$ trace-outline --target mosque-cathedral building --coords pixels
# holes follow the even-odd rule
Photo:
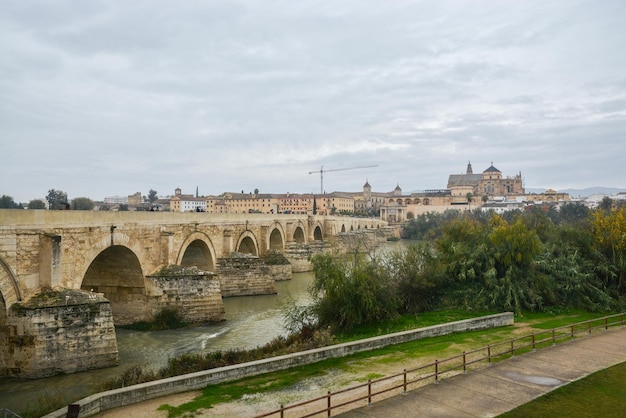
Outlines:
[[[466,197],[469,193],[472,196],[493,196],[497,195],[502,196],[521,195],[525,194],[521,172],[514,176],[503,178],[502,172],[492,165],[480,174],[473,174],[471,163],[468,162],[467,168],[465,174],[450,174],[448,181],[447,188],[451,190],[453,196],[459,196]]]
[[[413,216],[429,212],[441,212],[451,209],[461,210],[486,209],[491,207],[495,209],[515,205],[520,206],[531,203],[548,202],[554,203],[568,201],[570,195],[549,190],[540,194],[525,194],[521,172],[513,176],[504,177],[501,171],[492,165],[479,174],[474,174],[471,163],[468,163],[465,174],[450,174],[446,189],[437,189],[414,193],[404,194],[398,184],[392,192],[374,192],[367,179],[361,192],[336,192],[321,194],[284,194],[234,193],[228,192],[218,196],[202,197],[182,194],[180,189],[176,189],[176,193],[169,201],[170,211],[196,211],[212,213],[258,213],[329,214],[379,214],[380,218],[392,223],[405,221]]]

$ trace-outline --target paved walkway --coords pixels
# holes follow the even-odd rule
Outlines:
[[[592,336],[582,337],[496,363],[489,367],[470,371],[464,375],[458,375],[427,386],[410,391],[405,395],[397,395],[337,416],[345,418],[442,417],[493,417],[526,403],[558,387],[610,366],[626,361],[626,328],[614,328],[607,331],[597,330]]]

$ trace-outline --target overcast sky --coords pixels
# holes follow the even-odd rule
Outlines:
[[[153,189],[166,196],[179,186],[184,193],[219,194],[225,191],[275,193],[318,193],[321,175],[308,172],[377,165],[373,167],[324,173],[325,191],[361,191],[366,179],[377,192],[391,191],[399,184],[404,192],[445,187],[449,174],[464,173],[469,160],[476,174],[494,164],[506,177],[522,172],[526,188],[626,187],[626,0],[370,1],[365,0],[123,1],[0,0],[0,192],[23,202],[44,197],[51,188],[67,192],[70,199],[85,196],[95,200]]]

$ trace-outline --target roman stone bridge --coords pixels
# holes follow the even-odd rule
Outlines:
[[[114,330],[113,325],[148,319],[159,308],[174,306],[183,309],[187,317],[223,318],[222,295],[229,296],[270,293],[274,282],[263,263],[263,258],[272,253],[282,253],[295,272],[309,269],[308,256],[325,248],[340,237],[359,232],[378,235],[387,228],[387,223],[378,219],[335,216],[145,212],[115,212],[16,210],[0,210],[0,341],[14,347],[37,346],[31,337],[45,328],[53,330],[80,323],[82,328],[110,321],[108,328],[99,330],[99,340]],[[10,353],[0,351],[0,374],[31,375],[38,366],[25,366]],[[42,375],[96,367],[100,365],[74,365],[56,366]],[[164,269],[174,265],[192,272],[175,278],[161,276]],[[21,356],[33,358],[50,357],[50,353],[22,352]],[[45,318],[49,325],[37,327],[35,317]],[[49,289],[57,289],[55,294],[41,294]],[[100,306],[100,311],[95,313],[94,306]],[[40,335],[39,340],[51,339]]]
[[[217,259],[237,252],[262,257],[272,250],[287,254],[294,244],[310,244],[321,241],[331,241],[342,232],[386,227],[386,223],[377,219],[330,216],[145,212],[100,212],[78,211],[12,210],[0,210],[0,302],[4,310],[16,302],[25,300],[42,288],[61,288],[77,289],[105,285],[98,280],[115,281],[131,286],[133,282],[141,283],[144,278],[169,265],[196,266],[205,271],[215,271]]]

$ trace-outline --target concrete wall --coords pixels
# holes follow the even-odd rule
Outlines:
[[[257,361],[198,372],[95,394],[78,401],[81,409],[80,416],[85,417],[91,416],[103,411],[171,394],[201,389],[209,385],[241,378],[313,363],[326,359],[340,357],[359,352],[371,350],[394,344],[453,333],[512,325],[514,320],[513,313],[504,313],[459,321],[355,341]],[[64,417],[67,411],[66,407],[49,414],[42,418],[51,418]]]

